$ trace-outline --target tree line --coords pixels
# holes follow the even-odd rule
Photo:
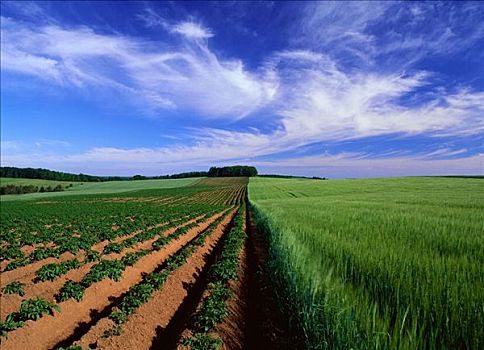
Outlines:
[[[176,174],[156,176],[152,178],[159,179],[175,179],[182,178],[201,177],[207,177],[209,172],[205,171],[195,171],[191,172],[185,172]]]
[[[208,172],[208,177],[226,177],[241,176],[245,176],[250,177],[257,176],[257,169],[252,166],[247,166],[235,165],[237,166],[217,167],[211,167]]]
[[[176,174],[155,176],[148,177],[141,175],[135,175],[131,177],[109,176],[95,176],[83,174],[75,174],[62,172],[39,168],[28,168],[6,167],[0,167],[0,177],[38,179],[64,181],[79,182],[93,182],[116,181],[141,180],[152,179],[173,179],[195,177],[204,177],[208,176],[208,171],[203,171],[185,172]]]
[[[81,174],[75,174],[62,172],[39,168],[28,168],[6,167],[0,167],[0,177],[19,178],[39,179],[50,180],[62,181],[85,182],[99,182],[104,181],[123,180],[128,178],[116,177],[104,177],[88,175],[80,173]]]
[[[97,176],[82,174],[75,174],[62,172],[39,168],[0,167],[0,177],[38,179],[62,181],[79,182],[92,182],[115,181],[141,180],[150,179],[173,179],[195,177],[209,177],[232,176],[257,176],[257,169],[251,166],[247,166],[235,165],[237,166],[217,167],[212,167],[208,171],[196,171],[167,175],[153,176],[149,177],[141,175],[135,175],[131,177],[109,176]]]
[[[63,191],[65,188],[60,185],[54,186],[50,186],[43,187],[45,186],[21,185],[6,185],[0,187],[0,195],[19,194],[33,193],[40,192],[56,192]],[[71,185],[67,186],[70,187]]]

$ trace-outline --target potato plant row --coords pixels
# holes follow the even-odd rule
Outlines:
[[[209,275],[209,282],[207,291],[208,295],[203,301],[192,319],[192,323],[190,327],[194,335],[182,339],[182,344],[188,346],[193,350],[214,349],[221,345],[221,339],[214,337],[210,333],[228,314],[227,305],[227,301],[232,297],[233,293],[229,286],[229,281],[237,278],[240,262],[240,256],[241,250],[246,239],[245,224],[245,210],[242,206],[236,216],[233,227],[227,235],[224,244],[222,252],[214,265],[210,268]]]
[[[188,206],[183,202],[174,205],[170,203],[143,203],[135,202],[117,203],[91,199],[87,201],[66,198],[62,201],[30,202],[10,202],[2,203],[2,209],[0,227],[0,259],[11,259],[21,257],[23,253],[17,249],[26,245],[45,244],[53,242],[58,245],[63,243],[64,238],[76,236],[80,233],[87,232],[91,235],[101,235],[105,232],[112,231],[112,227],[116,226],[116,233],[129,232],[159,223],[165,216],[169,216],[175,213],[179,215],[192,213],[194,209],[203,209],[207,203],[192,203]]]
[[[158,227],[151,227],[137,234],[132,237],[125,239],[119,243],[111,242],[106,245],[103,250],[103,254],[118,253],[125,249],[133,246],[139,243],[144,242],[153,238],[160,234],[160,229],[165,230],[172,228],[187,220],[191,220],[198,216],[202,216],[195,222],[200,222],[201,220],[214,214],[216,210],[206,213],[196,212],[186,216],[178,218],[179,217],[175,217],[171,219],[164,224]]]
[[[39,247],[27,256],[23,255],[18,246],[14,246],[4,249],[4,256],[17,257],[6,265],[4,271],[10,271],[37,261],[52,257],[57,258],[65,252],[70,252],[76,255],[80,250],[89,251],[93,245],[105,240],[112,240],[129,234],[130,230],[141,229],[151,226],[151,229],[161,221],[166,223],[167,227],[173,227],[176,223],[180,221],[180,217],[195,217],[207,212],[206,206],[203,208],[193,208],[192,210],[174,211],[161,216],[154,217],[149,220],[140,220],[145,226],[138,224],[129,230],[113,229],[111,224],[109,229],[97,234],[89,229],[75,236],[61,235],[56,236],[56,232],[51,232],[51,242],[57,243],[57,247]],[[135,237],[123,243],[125,247],[139,242],[143,239],[143,235]],[[109,243],[106,253],[111,249],[115,250],[123,248],[123,244]],[[144,236],[149,237],[151,233],[145,233]]]
[[[225,214],[213,222],[209,229],[203,232],[179,251],[166,260],[164,264],[164,268],[144,276],[141,282],[131,287],[116,308],[115,307],[109,316],[116,324],[120,325],[126,322],[128,316],[135,312],[139,307],[151,299],[153,293],[161,288],[169,276],[177,269],[184,264],[196,248],[204,244],[206,237],[210,236],[222,221],[229,215]],[[106,335],[113,334],[120,331],[119,329],[108,330]]]
[[[207,186],[200,186],[204,191],[184,199],[185,202],[190,203],[195,203],[199,201],[203,201],[211,205],[236,205],[241,204],[245,194],[247,183],[247,179],[234,179],[233,183],[226,182],[226,183],[218,182],[211,179],[206,181],[203,181],[199,184]]]
[[[78,226],[75,222],[67,225],[61,224],[47,227],[43,227],[44,232],[39,233],[38,231],[31,232],[32,228],[21,236],[18,241],[14,242],[2,249],[2,259],[9,259],[23,257],[24,255],[18,248],[25,245],[44,244],[54,243],[59,246],[68,246],[69,249],[75,249],[76,241],[80,239]],[[106,238],[115,238],[127,233],[131,230],[141,227],[140,223],[135,223],[132,217],[126,217],[124,225],[119,221],[113,222],[109,221],[104,217],[97,217],[93,219],[88,219],[88,222],[83,222],[83,228],[84,232],[89,232],[90,236],[98,230],[105,232],[114,231]],[[44,249],[42,246],[40,249],[36,249],[35,254],[43,254]],[[141,220],[146,225],[145,220]],[[72,242],[73,246],[69,246]],[[7,241],[8,239],[3,239]]]
[[[73,298],[79,301],[82,299],[85,290],[93,284],[107,278],[117,281],[121,279],[122,273],[127,267],[132,266],[142,257],[154,251],[157,251],[170,242],[185,234],[191,229],[199,225],[201,220],[201,219],[185,226],[177,228],[173,233],[168,236],[160,236],[153,244],[151,249],[145,249],[130,253],[117,260],[101,260],[98,264],[94,265],[79,283],[68,281],[66,282],[56,297],[57,301],[61,302]]]
[[[122,273],[128,266],[132,266],[142,257],[156,250],[160,250],[165,245],[171,241],[183,235],[193,228],[199,225],[199,220],[185,226],[177,228],[170,236],[161,236],[158,240],[154,242],[152,250],[142,250],[127,254],[120,259],[114,260],[102,260],[91,268],[80,282],[67,281],[56,296],[57,303],[73,298],[79,302],[83,297],[85,289],[89,288],[92,284],[107,278],[117,281],[121,279]],[[0,322],[0,332],[2,336],[6,336],[8,332],[23,326],[25,321],[34,318],[25,318],[25,305],[30,305],[32,299],[28,299],[23,301],[19,311],[16,311],[8,315],[5,322]],[[35,299],[35,303],[44,306],[43,311],[35,319],[39,318],[53,308],[60,311],[59,306],[54,306],[43,299]],[[174,260],[170,258],[166,265],[174,264]],[[218,218],[210,227],[221,221],[221,218]],[[201,236],[205,237],[207,232],[212,230],[206,230]],[[68,265],[73,264],[69,260]],[[51,306],[50,310],[47,306]],[[78,261],[74,259],[71,261]]]

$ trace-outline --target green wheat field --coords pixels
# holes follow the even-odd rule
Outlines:
[[[484,216],[483,183],[481,179],[454,178],[423,178],[318,181],[308,180],[251,178],[249,185],[249,197],[258,215],[259,221],[270,236],[271,264],[279,284],[278,290],[293,324],[305,336],[307,348],[351,349],[387,348],[396,349],[456,349],[460,348],[477,349],[484,347]]]

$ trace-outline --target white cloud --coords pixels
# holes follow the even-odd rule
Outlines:
[[[69,162],[96,162],[106,164],[114,164],[119,163],[147,165],[152,163],[157,165],[165,167],[173,163],[190,165],[207,164],[213,161],[221,161],[233,159],[238,159],[247,157],[248,152],[252,156],[264,154],[270,147],[271,139],[265,135],[250,133],[225,131],[223,130],[207,129],[209,130],[199,130],[200,136],[196,136],[194,144],[190,146],[184,145],[177,145],[169,147],[124,149],[111,147],[104,147],[94,148],[84,153],[75,155],[71,155],[59,158],[59,160]]]
[[[282,59],[294,60],[298,61],[300,60],[305,61],[316,62],[320,61],[326,57],[323,54],[308,50],[286,50],[280,52],[275,55],[275,57]]]
[[[137,18],[143,22],[147,28],[160,27],[170,32],[180,34],[188,38],[195,39],[207,39],[213,37],[214,35],[209,28],[204,27],[203,25],[192,20],[182,21],[178,23],[172,23],[160,15],[153,9],[147,6],[141,13],[137,15]]]
[[[390,74],[366,72],[345,72],[338,67],[337,63],[322,55],[319,59],[313,57],[309,61],[304,57],[304,65],[293,66],[277,58],[277,68],[281,77],[277,108],[278,114],[282,116],[283,136],[278,135],[277,141],[289,144],[304,142],[308,143],[326,140],[363,137],[394,133],[416,134],[425,133],[444,135],[457,135],[478,134],[484,130],[484,93],[467,90],[460,90],[454,93],[441,92],[425,102],[406,104],[400,101],[412,94],[418,94],[420,88],[432,82],[432,75],[425,72],[418,72],[411,74]],[[293,58],[301,55],[297,53],[286,57]]]
[[[368,158],[358,154],[338,154],[334,155],[304,157],[272,161],[259,161],[250,163],[265,173],[287,173],[310,176],[341,177],[353,177],[357,178],[364,177],[401,176],[460,175],[484,175],[484,155],[481,154],[473,156],[453,159],[428,159],[425,155],[417,156],[396,156],[388,158]]]
[[[144,23],[146,27],[150,28],[153,27],[161,27],[166,28],[169,26],[167,21],[155,11],[151,8],[150,7],[146,7],[143,12],[139,13],[136,17]]]
[[[72,85],[77,87],[98,86],[107,87],[119,91],[140,104],[147,104],[159,108],[174,108],[195,110],[207,117],[231,116],[236,118],[247,115],[270,102],[274,96],[277,86],[272,77],[246,70],[242,62],[238,60],[221,60],[209,49],[206,43],[195,39],[208,38],[212,35],[208,30],[193,22],[184,22],[174,26],[173,30],[184,35],[188,39],[179,47],[171,50],[158,43],[146,41],[138,38],[115,35],[98,34],[88,27],[64,28],[55,25],[43,26],[34,29],[23,23],[2,17],[2,39],[1,66],[2,70],[32,75],[41,79],[46,79],[60,85]]]
[[[483,130],[484,93],[461,90],[453,95],[442,91],[434,98],[424,103],[405,107],[398,100],[428,83],[432,76],[424,72],[418,72],[411,75],[361,73],[350,75],[340,70],[335,62],[323,55],[318,55],[308,51],[285,52],[276,54],[265,66],[266,76],[277,75],[270,81],[277,82],[278,89],[274,93],[273,111],[280,117],[280,126],[267,133],[261,133],[256,129],[240,132],[208,128],[189,131],[193,141],[189,144],[154,148],[140,148],[126,149],[111,147],[95,147],[83,153],[60,156],[45,154],[41,156],[45,163],[60,166],[64,164],[88,164],[92,167],[117,169],[144,169],[151,171],[179,166],[203,166],[216,162],[229,162],[235,160],[248,160],[285,151],[290,151],[313,142],[357,138],[392,133],[450,135],[480,134]],[[147,91],[153,91],[164,82],[176,91],[181,91],[186,88],[182,74],[168,73],[175,66],[165,66],[167,60],[185,60],[192,63],[199,70],[195,75],[204,76],[203,82],[212,88],[219,98],[225,99],[235,95],[235,91],[223,91],[229,87],[210,75],[213,68],[242,90],[246,89],[245,99],[253,97],[256,104],[260,82],[251,79],[238,63],[226,63],[231,67],[221,67],[216,57],[205,48],[201,47],[208,62],[201,65],[194,55],[183,53],[152,54],[142,61],[138,61],[139,57],[128,55],[125,64],[137,72],[136,78],[144,81]],[[214,113],[227,109],[212,100],[202,101],[207,95],[200,96],[187,90],[185,95],[192,99],[186,103],[197,103],[200,109]],[[28,164],[33,158],[28,155],[12,155],[6,154],[3,160],[16,165]],[[447,148],[426,157],[440,158],[464,154]],[[151,76],[154,66],[167,73],[161,77]],[[397,152],[386,156],[398,157],[402,154]]]
[[[19,148],[20,144],[18,141],[8,140],[4,140],[0,141],[0,148],[2,151],[7,151],[14,150]]]
[[[0,144],[1,159],[2,165],[8,165],[11,159],[29,159],[32,161],[36,159],[42,159],[46,156],[58,155],[69,149],[71,143],[62,140],[48,139],[35,139],[30,141],[10,140],[2,140]]]
[[[72,144],[66,141],[60,140],[45,139],[41,139],[39,140],[34,142],[34,145],[37,147],[68,147]]]
[[[429,75],[421,71],[407,76],[400,73],[374,73],[366,71],[344,72],[336,61],[320,53],[308,50],[288,50],[276,53],[258,71],[248,71],[241,60],[221,60],[208,47],[204,41],[188,40],[179,49],[167,50],[154,43],[131,37],[99,34],[86,27],[68,29],[53,25],[43,26],[35,30],[25,24],[2,18],[2,70],[28,74],[60,84],[67,84],[81,87],[95,85],[114,89],[137,101],[157,108],[194,110],[206,117],[225,117],[233,120],[270,106],[286,132],[285,142],[309,142],[315,140],[365,136],[383,133],[404,132],[414,133],[430,131],[450,132],[475,132],[482,109],[482,94],[464,90],[454,95],[443,94],[429,103],[415,107],[403,107],[396,101],[430,81]],[[213,34],[195,22],[183,22],[169,27],[193,39],[207,39]],[[353,33],[362,28],[373,15],[354,25]]]
[[[426,154],[423,157],[427,159],[433,159],[444,158],[454,156],[461,155],[469,151],[467,150],[469,149],[462,148],[464,149],[456,149],[456,150],[448,148],[441,148]]]
[[[46,167],[59,170],[79,172],[80,168],[90,173],[102,175],[115,174],[132,175],[136,173],[142,173],[148,175],[157,175],[169,172],[199,169],[205,169],[212,165],[228,165],[242,162],[256,166],[263,173],[289,173],[309,176],[344,177],[372,177],[387,176],[472,174],[477,175],[484,175],[484,155],[480,154],[472,156],[442,160],[441,156],[457,155],[466,152],[462,150],[458,151],[440,150],[418,155],[402,155],[398,152],[375,158],[363,153],[350,153],[328,154],[264,161],[246,159],[247,152],[236,148],[241,144],[227,144],[228,149],[216,148],[206,144],[191,147],[164,148],[154,149],[145,148],[131,149],[105,148],[95,148],[81,154],[68,156],[44,156],[40,158],[26,155],[6,156],[5,164],[16,166],[31,166]],[[258,152],[251,139],[246,142],[250,151]],[[258,139],[255,144],[265,143],[264,139]]]
[[[416,63],[431,56],[461,53],[465,55],[467,50],[484,38],[484,23],[482,19],[482,6],[477,2],[468,2],[457,4],[446,2],[433,2],[419,3],[384,1],[376,2],[363,1],[354,2],[312,2],[300,7],[302,15],[293,22],[291,31],[295,34],[289,39],[299,46],[304,45],[309,48],[323,51],[332,57],[342,58],[357,65],[377,69],[391,69],[396,66],[402,67],[411,67]]]
[[[323,50],[328,53],[335,54],[345,53],[359,58],[368,63],[372,60],[372,56],[374,52],[374,48],[371,44],[374,39],[372,35],[366,33],[367,26],[375,21],[381,19],[383,14],[392,4],[391,2],[342,2],[334,1],[332,2],[308,2],[302,9],[302,14],[299,19],[293,22],[293,28],[294,35],[289,39],[300,46],[301,44],[316,50]]]
[[[214,36],[211,31],[199,24],[191,21],[182,22],[177,24],[173,26],[172,31],[183,35],[189,38],[200,39],[206,39]]]

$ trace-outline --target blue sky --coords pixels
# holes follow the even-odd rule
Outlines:
[[[192,170],[206,170],[210,165],[253,164],[262,172],[331,177],[357,177],[456,174],[484,174],[484,4],[477,2],[225,2],[20,2],[2,1],[1,6],[1,144],[3,166],[42,167],[71,172],[104,175],[155,175]]]

